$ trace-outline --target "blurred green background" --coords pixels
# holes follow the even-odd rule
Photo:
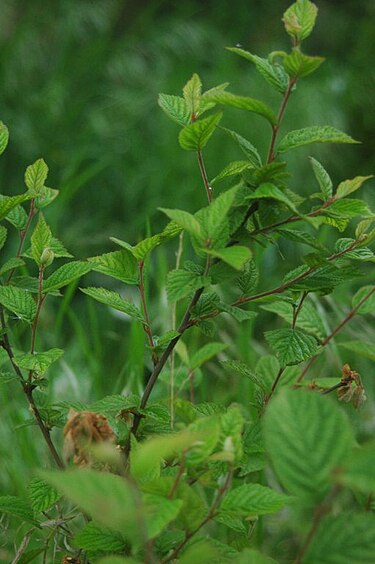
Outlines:
[[[193,72],[198,72],[206,89],[229,80],[233,92],[263,99],[278,108],[278,98],[249,63],[224,49],[237,44],[263,57],[273,50],[288,49],[289,41],[280,18],[290,1],[222,0],[147,1],[99,0],[2,0],[0,14],[0,119],[10,127],[10,143],[0,162],[0,193],[14,194],[22,190],[25,167],[42,156],[50,167],[48,186],[62,190],[57,202],[46,210],[46,217],[58,237],[76,257],[82,258],[115,249],[108,237],[114,236],[132,243],[166,225],[158,207],[181,207],[193,212],[206,203],[195,156],[180,149],[177,140],[178,126],[169,121],[157,105],[158,92],[178,94]],[[374,0],[317,0],[319,14],[316,29],[303,48],[307,53],[328,58],[316,74],[301,81],[286,114],[283,130],[321,124],[332,124],[362,141],[362,145],[301,149],[288,157],[294,190],[304,194],[315,190],[307,156],[313,154],[326,166],[335,182],[375,172],[374,132],[375,118],[375,69],[372,58],[375,51]],[[110,393],[140,389],[149,365],[144,353],[142,329],[77,293],[71,286],[63,298],[46,304],[40,327],[45,337],[40,346],[60,346],[67,349],[64,359],[51,373],[50,398],[90,401]],[[35,428],[23,425],[30,417],[16,386],[1,391],[0,456],[4,463],[0,479],[0,489],[12,493],[22,491],[35,466],[46,463],[47,455]],[[264,313],[257,325],[220,323],[218,338],[230,343],[230,355],[250,361],[267,351],[266,345],[251,340],[266,327],[275,325],[275,317]],[[173,264],[176,247],[172,244],[149,265],[148,290],[153,328],[158,334],[170,328],[170,316],[162,290],[167,268]],[[235,129],[253,142],[265,154],[271,133],[258,116],[247,117],[235,110],[227,110],[223,125]],[[230,160],[241,158],[229,139],[218,131],[204,155],[210,179]],[[216,386],[202,385],[202,399],[236,400],[244,390],[236,381],[228,383],[215,365],[208,368]],[[338,300],[324,299],[325,322],[331,326],[347,312],[350,301],[348,286],[337,293]],[[272,266],[280,259],[273,248],[264,261],[267,288],[281,276]],[[348,330],[354,339],[359,329],[368,339],[375,339],[373,323],[363,318],[354,321]],[[365,435],[374,431],[374,410],[370,405],[358,425]],[[286,248],[284,272],[296,265],[292,248]],[[371,365],[361,358],[355,368],[366,373],[371,388]],[[362,189],[361,195],[374,204],[374,181]],[[110,287],[112,281],[92,275],[89,283]],[[370,272],[356,287],[374,281]],[[192,342],[202,340],[202,336],[193,334]]]

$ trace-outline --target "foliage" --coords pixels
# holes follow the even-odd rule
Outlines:
[[[362,199],[348,197],[373,177],[364,175],[342,180],[335,189],[328,171],[315,157],[311,157],[311,190],[307,197],[291,189],[286,154],[302,146],[323,143],[352,144],[358,141],[331,125],[312,125],[279,134],[289,100],[298,94],[299,80],[318,70],[324,59],[303,53],[301,44],[313,32],[318,8],[308,0],[297,0],[284,14],[283,21],[291,42],[291,52],[277,51],[263,58],[237,47],[229,50],[250,62],[281,99],[278,112],[261,100],[228,92],[226,82],[205,91],[197,73],[184,85],[181,96],[160,94],[159,107],[181,128],[177,136],[181,149],[196,155],[206,204],[193,213],[182,209],[158,208],[169,219],[165,229],[133,245],[114,237],[113,241],[121,249],[76,261],[54,234],[42,212],[59,194],[45,185],[49,168],[41,157],[26,168],[24,193],[0,198],[0,245],[7,244],[8,229],[14,228],[20,241],[15,255],[1,264],[0,310],[1,384],[21,387],[30,412],[57,470],[40,467],[28,486],[27,497],[0,496],[0,511],[25,527],[14,561],[46,561],[53,551],[68,552],[63,561],[122,562],[239,562],[287,562],[371,562],[375,547],[373,504],[374,443],[359,446],[348,414],[365,402],[366,394],[360,374],[346,363],[332,378],[315,376],[308,381],[306,375],[353,316],[373,314],[375,285],[363,285],[354,293],[352,307],[331,330],[319,315],[323,298],[369,272],[374,261],[375,215]],[[48,397],[49,380],[64,351],[56,347],[38,350],[45,302],[60,298],[62,288],[73,288],[87,274],[91,283],[80,288],[85,295],[126,316],[143,331],[150,370],[144,387],[117,394],[114,390],[91,405],[74,398],[54,404]],[[222,317],[226,323],[252,323],[257,314],[280,316],[275,328],[257,335],[258,358],[252,364],[232,357],[228,346],[213,337]],[[147,277],[157,247],[177,247],[177,260],[169,266],[164,285],[173,323],[166,332],[156,336],[148,302]],[[224,362],[216,369],[237,384],[246,378],[246,394],[237,402],[197,401],[197,393],[207,377],[206,366],[218,357]],[[222,126],[228,107],[243,111],[244,120],[254,117],[272,133],[267,155],[237,132]],[[259,249],[278,247],[291,241],[296,266],[282,276],[281,258],[279,283],[270,289]],[[204,161],[207,145],[224,132],[244,154],[219,169],[210,183]],[[339,343],[345,348],[374,361],[371,349],[360,339]],[[7,127],[0,121],[0,153],[6,149],[9,136]],[[55,445],[55,429],[64,426],[64,455]],[[124,297],[126,285],[138,291],[138,304]],[[107,276],[117,284],[116,291],[103,287]],[[279,540],[282,532],[286,551],[280,557]],[[327,230],[336,243],[323,244]],[[282,509],[285,523],[275,517]],[[351,404],[346,411],[338,401]],[[260,531],[267,527],[267,541]]]

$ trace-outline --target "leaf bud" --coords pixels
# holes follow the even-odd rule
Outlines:
[[[53,250],[48,247],[44,248],[44,249],[40,258],[41,265],[44,267],[47,267],[51,265],[53,261],[55,256]]]

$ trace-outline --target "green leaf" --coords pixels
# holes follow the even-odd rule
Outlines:
[[[312,157],[309,157],[313,170],[316,179],[318,183],[321,190],[322,195],[325,201],[329,200],[332,197],[333,191],[332,189],[333,187],[332,181],[328,173],[321,164],[321,163]]]
[[[196,216],[200,223],[202,228],[202,236],[206,243],[212,248],[219,248],[223,247],[227,244],[230,234],[230,224],[228,219],[228,215],[235,200],[238,190],[238,186],[237,186],[225,191],[208,206],[198,211]]]
[[[304,564],[372,564],[374,560],[375,546],[375,516],[369,513],[358,514],[352,513],[342,513],[337,515],[327,516],[322,519],[303,560]]]
[[[104,254],[99,256],[89,258],[88,260],[92,265],[92,269],[96,271],[109,276],[130,285],[139,283],[139,274],[137,261],[130,251],[124,249],[122,250]]]
[[[38,193],[38,194],[35,200],[35,206],[37,209],[41,209],[48,206],[49,205],[56,199],[59,194],[59,190],[54,189],[46,186],[43,186]]]
[[[18,377],[13,373],[0,371],[0,385],[3,385],[13,381],[17,381],[18,379]]]
[[[247,51],[240,48],[226,48],[230,51],[254,63],[257,70],[269,84],[279,92],[283,93],[287,90],[288,84],[288,77],[281,65],[272,63],[268,60],[252,54]]]
[[[326,60],[322,57],[312,56],[308,56],[302,53],[299,47],[295,47],[292,49],[292,53],[283,58],[283,64],[286,71],[288,75],[294,78],[301,78],[306,76],[312,73]]]
[[[359,260],[371,260],[373,257],[373,252],[367,247],[362,246],[358,246],[352,249],[354,250],[349,251],[344,255],[346,259]],[[349,238],[341,238],[336,241],[334,251],[335,249],[335,253],[339,253],[351,247],[356,240]]]
[[[8,495],[6,496],[0,496],[0,513],[3,513],[20,518],[24,521],[27,521],[35,524],[34,514],[32,509],[27,502],[22,499],[15,496]]]
[[[234,131],[230,130],[226,128],[219,127],[224,131],[231,137],[235,140],[238,145],[246,156],[252,165],[253,164],[256,168],[262,165],[261,158],[258,151],[252,144],[252,143]]]
[[[75,470],[41,472],[42,477],[68,499],[79,506],[82,510],[100,524],[124,534],[130,540],[138,539],[139,535],[137,522],[134,518],[135,512],[143,513],[142,505],[135,502],[135,493],[132,486],[123,478],[114,474],[98,472],[94,470],[81,469]]]
[[[56,270],[44,281],[43,288],[43,293],[48,293],[54,291],[63,287],[69,284],[76,279],[81,277],[86,274],[93,269],[93,265],[87,262],[77,261],[72,261],[62,266]]]
[[[235,161],[228,164],[211,182],[212,185],[217,181],[231,176],[240,174],[246,170],[253,169],[253,165],[247,161]]]
[[[35,302],[30,293],[23,289],[12,286],[4,286],[0,288],[0,302],[5,308],[9,310],[22,320],[31,323],[34,319],[37,307]]]
[[[277,122],[277,118],[272,109],[261,101],[248,97],[235,95],[228,92],[223,92],[209,97],[209,99],[219,104],[249,111],[257,114],[265,118],[271,125],[275,125]]]
[[[89,288],[80,288],[81,291],[99,302],[124,313],[137,320],[143,323],[146,322],[142,313],[133,303],[128,301],[123,298],[116,292],[108,290],[104,288],[97,288],[91,287]]]
[[[220,417],[221,433],[219,447],[226,460],[236,463],[239,463],[243,456],[243,446],[242,437],[245,421],[240,408],[236,406],[232,406]]]
[[[243,295],[249,294],[253,290],[257,287],[259,279],[259,272],[256,265],[255,261],[251,259],[245,266],[241,275],[236,279],[236,283]]]
[[[0,122],[0,155],[4,152],[7,146],[9,138],[9,131],[6,125],[1,121]]]
[[[346,134],[331,126],[313,126],[305,128],[291,131],[284,136],[279,145],[277,150],[282,153],[294,148],[314,143],[359,143]]]
[[[359,189],[366,180],[373,178],[373,174],[368,176],[358,176],[352,179],[341,182],[338,187],[335,196],[339,199],[344,198],[351,193]]]
[[[10,211],[21,203],[27,200],[31,199],[32,196],[28,193],[15,196],[6,196],[0,195],[0,220],[1,220],[7,217]]]
[[[35,228],[31,237],[31,250],[32,256],[37,264],[40,266],[41,264],[41,257],[45,249],[50,247],[50,245],[52,238],[52,233],[49,227],[46,222],[42,213],[40,213],[38,218],[38,222]]]
[[[24,229],[27,223],[28,216],[24,209],[21,205],[17,205],[6,215],[6,220],[13,225],[16,229],[20,231]]]
[[[74,536],[74,545],[86,551],[97,552],[120,552],[124,550],[126,546],[126,544],[123,538],[120,534],[113,531],[94,522],[89,522]]]
[[[218,307],[222,311],[227,313],[233,317],[236,321],[241,322],[254,319],[257,315],[257,313],[253,311],[248,310],[237,307],[221,302]]]
[[[233,559],[233,564],[278,564],[275,560],[263,554],[256,550],[247,548],[241,552],[238,556]]]
[[[15,355],[14,360],[15,364],[21,368],[35,372],[42,375],[47,371],[51,364],[57,361],[64,353],[63,349],[54,348],[47,351],[38,353],[38,352],[31,354],[26,353],[20,354]]]
[[[222,117],[223,113],[217,113],[205,118],[194,122],[183,128],[179,134],[179,143],[181,147],[186,150],[200,151],[204,148],[215,130]]]
[[[200,102],[202,91],[202,84],[200,79],[198,75],[194,73],[191,78],[183,88],[183,94],[184,98],[187,108],[191,115],[197,116],[199,114]]]
[[[295,213],[300,216],[300,213],[292,201],[288,198],[286,194],[276,186],[273,184],[268,182],[266,183],[262,183],[251,195],[251,199],[261,199],[268,198],[276,200],[284,204]]]
[[[159,94],[158,103],[162,110],[174,121],[180,125],[185,126],[189,124],[191,119],[191,114],[187,106],[186,101],[182,97],[164,94]]]
[[[198,438],[185,455],[187,466],[190,467],[198,466],[208,458],[215,448],[220,438],[221,430],[220,422],[217,417],[214,416],[210,417],[206,417],[198,419],[188,426],[188,431]]]
[[[206,362],[227,348],[227,344],[216,342],[212,342],[205,345],[199,349],[191,356],[189,364],[191,370],[193,370],[201,366]]]
[[[233,372],[239,376],[248,378],[250,380],[258,387],[266,393],[268,392],[268,388],[262,380],[260,376],[244,363],[242,361],[232,360],[222,362],[223,366],[230,372]]]
[[[296,323],[296,326],[301,328],[307,332],[314,335],[320,339],[323,339],[326,335],[326,331],[321,318],[311,303],[305,301],[299,312]],[[293,320],[293,307],[290,303],[283,301],[270,302],[272,303],[261,305],[262,309],[275,313],[284,319],[287,323],[291,324]]]
[[[317,349],[317,340],[313,337],[297,329],[280,329],[276,330],[265,332],[266,339],[275,353],[282,367],[297,364],[313,356]]]
[[[374,291],[375,287],[370,285],[360,288],[354,295],[352,300],[352,304],[353,308],[357,307],[357,306],[362,300],[364,298],[369,294]],[[375,313],[375,292],[358,308],[357,313],[362,315],[370,313]]]
[[[165,499],[164,497],[150,494],[144,494],[146,528],[147,528],[149,538],[154,538],[160,534],[165,527],[177,517],[182,507],[183,501],[179,499]]]
[[[340,484],[354,490],[369,494],[375,492],[375,479],[373,470],[375,463],[375,447],[373,442],[360,448],[355,448],[350,454],[340,470],[335,477]]]
[[[128,557],[114,556],[107,556],[103,558],[101,558],[98,562],[98,564],[141,564],[141,562],[132,558]]]
[[[140,242],[136,245],[132,246],[125,242],[119,239],[112,237],[109,238],[117,244],[122,247],[129,250],[138,261],[143,261],[148,254],[150,252],[161,243],[163,239],[161,235],[159,234],[147,238]]]
[[[253,483],[242,485],[231,490],[225,497],[221,507],[221,512],[227,512],[242,516],[247,518],[271,513],[278,511],[286,505],[289,500],[288,496],[277,492],[267,487]]]
[[[44,160],[40,158],[31,165],[28,166],[25,173],[25,183],[27,187],[34,197],[38,195],[44,186],[44,184],[48,174],[48,167]]]
[[[28,489],[28,493],[31,503],[32,507],[35,512],[42,512],[46,511],[56,504],[61,497],[59,493],[51,486],[42,480],[38,478],[33,478],[29,484]]]
[[[0,249],[3,248],[4,245],[6,241],[7,237],[7,230],[4,226],[0,225]]]
[[[192,235],[200,240],[202,237],[201,226],[195,217],[191,214],[183,210],[162,208],[158,208],[176,223],[185,230]]]
[[[373,342],[367,342],[363,340],[353,340],[339,343],[339,345],[353,352],[371,360],[375,362],[375,352]]]
[[[220,249],[204,249],[204,252],[221,260],[228,264],[237,270],[241,270],[245,263],[251,259],[252,255],[250,249],[246,247],[238,245],[234,245],[236,246],[227,247]]]
[[[181,269],[177,270],[174,270],[168,273],[167,284],[166,289],[169,303],[173,303],[189,295],[200,288],[208,286],[211,284],[211,278],[206,276],[198,276],[192,272]]]
[[[15,257],[10,259],[6,262],[3,265],[0,269],[0,276],[3,276],[4,274],[25,264],[23,260],[20,258]]]
[[[314,237],[309,233],[304,231],[293,229],[280,228],[275,230],[278,234],[287,239],[292,241],[301,243],[309,246],[321,251],[327,252],[327,250],[318,238]]]
[[[299,500],[310,505],[315,505],[325,497],[331,486],[331,478],[333,470],[341,465],[347,454],[348,450],[354,443],[354,439],[350,425],[344,412],[331,399],[314,392],[302,390],[290,390],[284,388],[270,403],[264,417],[264,434],[266,447],[277,475],[283,487],[291,494],[298,496]]]
[[[307,0],[298,0],[288,8],[285,12],[282,19],[287,33],[298,40],[301,41],[308,37],[311,33],[315,25],[318,9],[315,4]]]

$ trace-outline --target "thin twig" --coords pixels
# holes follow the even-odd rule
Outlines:
[[[170,375],[170,406],[171,428],[173,431],[174,427],[174,417],[175,411],[174,404],[175,382],[175,350],[173,350],[171,354],[171,359],[170,366],[171,364]],[[184,231],[181,231],[179,238],[179,243],[176,255],[176,263],[175,267],[177,271],[179,268],[183,250],[183,243]],[[176,329],[176,324],[177,302],[174,302],[172,309],[172,330],[175,331]]]
[[[277,137],[282,121],[288,102],[294,86],[296,82],[296,78],[290,77],[288,87],[284,94],[279,110],[277,119],[277,123],[272,127],[273,131],[267,161],[268,164],[272,162],[275,158],[275,145]]]
[[[321,346],[324,347],[329,344],[329,343],[338,333],[356,314],[360,308],[375,292],[375,286],[369,291],[355,307],[351,309],[347,315],[331,333],[321,342]],[[300,383],[303,379],[312,365],[315,361],[318,355],[314,355],[309,361],[300,375],[296,382],[296,384]]]
[[[184,451],[182,454],[181,460],[177,474],[170,491],[168,495],[168,499],[173,499],[175,493],[177,489],[184,472],[185,468],[185,465],[186,461]]]
[[[143,323],[143,327],[148,340],[148,342],[152,352],[152,358],[154,366],[157,364],[158,358],[154,350],[154,342],[151,327],[149,315],[147,305],[145,294],[144,280],[143,276],[144,260],[142,260],[138,263],[139,275],[139,286],[138,286],[140,294],[143,312],[145,319],[145,323]]]
[[[32,199],[30,203],[30,208],[28,216],[27,221],[23,230],[19,232],[20,239],[18,249],[17,248],[16,258],[19,258],[22,252],[23,247],[24,243],[26,237],[31,224],[33,218],[35,214],[35,199]],[[6,284],[10,283],[10,282],[16,269],[17,268],[13,268],[10,272],[6,281]]]
[[[198,162],[205,189],[209,205],[212,201],[212,188],[209,183],[204,163],[203,158],[202,151],[198,149],[197,154]]]

